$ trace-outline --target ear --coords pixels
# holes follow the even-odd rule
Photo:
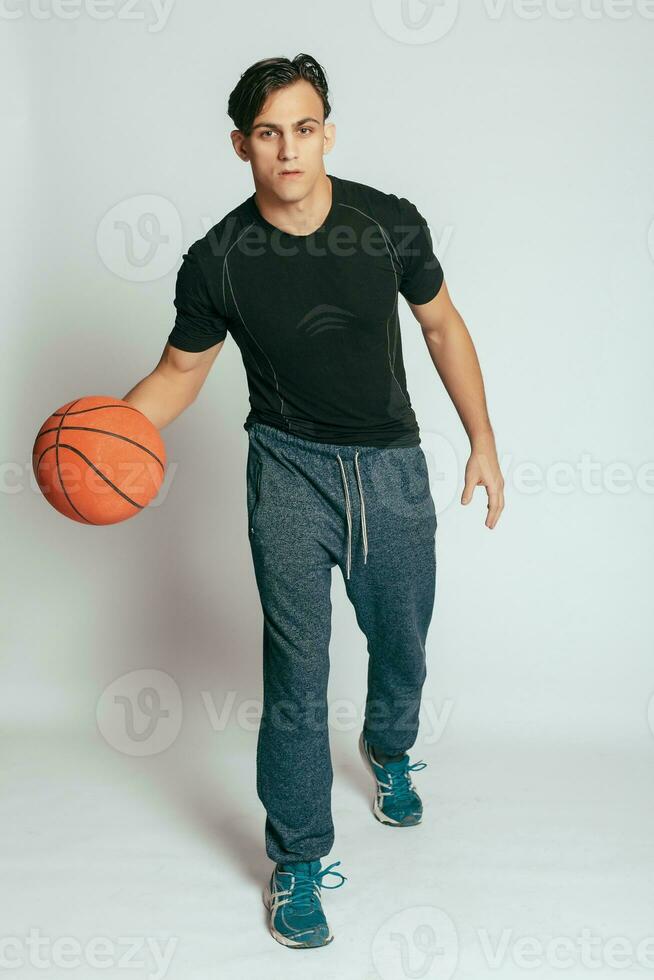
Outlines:
[[[230,137],[234,149],[236,153],[242,160],[246,161],[249,159],[246,144],[246,139],[244,135],[240,130],[237,129],[230,132]]]
[[[324,153],[329,152],[334,145],[335,144],[336,128],[334,123],[326,123],[324,127]]]

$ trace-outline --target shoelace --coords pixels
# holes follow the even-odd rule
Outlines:
[[[408,765],[408,756],[402,763],[401,769],[389,769],[383,766],[385,773],[390,777],[390,782],[381,784],[386,786],[387,790],[380,790],[380,796],[392,796],[400,802],[409,801],[411,792],[414,788],[409,772],[419,770],[425,768],[428,764],[421,760],[413,764]]]
[[[339,872],[330,870],[340,864],[340,860],[331,864],[313,875],[301,871],[293,872],[295,879],[294,888],[276,892],[276,896],[288,895],[292,893],[294,906],[307,911],[319,905],[320,893],[320,888],[334,889],[342,886],[347,878]],[[328,874],[337,875],[342,879],[338,884],[332,885],[324,884],[322,880]]]

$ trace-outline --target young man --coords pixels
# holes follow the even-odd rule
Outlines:
[[[294,59],[274,58],[255,63],[241,77],[229,99],[233,146],[240,159],[250,164],[256,191],[189,248],[177,276],[176,319],[158,368],[124,397],[162,428],[195,399],[229,331],[241,350],[249,387],[247,486],[248,535],[262,608],[264,704],[257,745],[257,792],[266,810],[265,845],[274,867],[264,893],[272,936],[287,947],[321,947],[333,938],[321,905],[321,888],[342,886],[345,877],[320,863],[335,841],[331,812],[332,773],[327,718],[332,568],[338,564],[368,647],[368,692],[359,749],[374,782],[373,814],[384,826],[405,828],[419,825],[423,808],[410,774],[426,763],[410,764],[407,751],[416,740],[422,687],[426,676],[425,645],[435,597],[435,535],[437,522],[419,430],[406,385],[398,315],[398,292],[403,294],[420,325],[433,360],[472,442],[462,502],[470,501],[475,484],[485,485],[489,499],[486,526],[494,528],[503,507],[503,486],[478,363],[470,336],[450,300],[425,219],[408,199],[324,171],[324,159],[335,139],[324,71],[314,59],[302,53]],[[328,873],[340,877],[338,885],[322,884]]]

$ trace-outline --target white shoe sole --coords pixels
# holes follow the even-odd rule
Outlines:
[[[405,828],[419,826],[421,825],[421,820],[416,823],[407,824],[403,824],[386,815],[379,806],[378,801],[378,781],[371,763],[366,753],[364,746],[364,739],[363,732],[361,732],[358,741],[359,751],[365,766],[371,775],[374,785],[374,796],[372,808],[373,815],[381,823],[390,826]]]

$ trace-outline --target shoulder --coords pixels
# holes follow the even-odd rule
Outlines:
[[[343,204],[361,211],[381,224],[394,237],[406,230],[407,226],[420,223],[424,220],[413,203],[408,198],[375,186],[349,179],[339,178],[339,187]]]
[[[188,247],[187,252],[191,259],[197,261],[199,265],[208,270],[217,265],[222,266],[226,256],[245,231],[253,225],[252,217],[248,208],[248,200],[242,202],[226,214],[201,237],[196,240]]]

